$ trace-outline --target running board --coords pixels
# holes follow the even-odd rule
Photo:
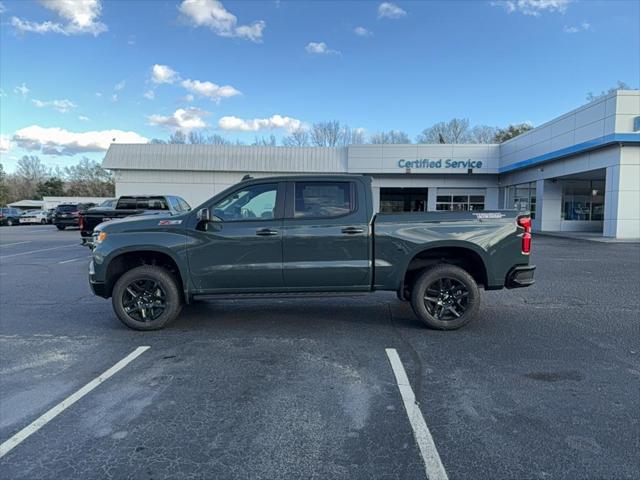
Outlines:
[[[209,294],[201,294],[193,295],[193,300],[206,300],[229,299],[271,299],[294,298],[320,298],[343,297],[356,297],[368,295],[372,292],[367,291],[365,292],[288,292],[266,293],[231,293]]]

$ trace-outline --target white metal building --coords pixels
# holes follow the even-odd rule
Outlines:
[[[640,91],[618,91],[557,118],[502,144],[478,145],[469,144],[353,145],[342,148],[185,145],[139,145],[113,144],[108,151],[102,165],[115,173],[117,194],[170,194],[183,196],[193,207],[242,179],[243,175],[262,176],[304,173],[350,173],[370,175],[373,179],[376,208],[383,211],[459,210],[513,208],[531,211],[534,218],[534,229],[546,231],[590,231],[617,238],[640,238]]]

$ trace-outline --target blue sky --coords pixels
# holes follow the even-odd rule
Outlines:
[[[50,165],[69,165],[84,155],[100,160],[110,136],[124,142],[166,137],[178,126],[251,142],[255,136],[286,135],[287,130],[320,120],[336,119],[369,133],[392,129],[405,130],[413,139],[425,126],[454,117],[468,117],[472,124],[503,125],[530,120],[535,126],[584,103],[587,91],[601,92],[621,80],[637,88],[640,83],[640,2],[543,0],[424,2],[323,2],[179,0],[154,1],[45,0],[41,2],[1,0],[0,59],[2,162],[10,172],[21,154],[37,154]]]

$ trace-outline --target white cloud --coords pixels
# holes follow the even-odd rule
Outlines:
[[[563,31],[570,34],[577,33],[590,30],[592,28],[591,27],[590,23],[586,22],[582,22],[581,24],[577,25],[571,25],[573,26],[566,25],[563,27]]]
[[[152,68],[152,73],[151,82],[158,84],[172,84],[179,79],[178,73],[166,65],[155,64]]]
[[[250,25],[237,25],[237,17],[223,7],[222,2],[215,0],[183,0],[178,9],[183,19],[193,26],[198,27],[204,26],[210,28],[216,35],[224,37],[236,37],[246,39],[255,42],[261,42],[263,31],[267,24],[262,20],[254,22]]]
[[[143,95],[146,99],[151,100],[155,99],[155,94],[154,90],[147,90]]]
[[[126,80],[123,80],[119,82],[114,86],[114,89],[117,93],[117,91],[121,91],[125,88],[126,84]]]
[[[218,126],[224,130],[231,130],[249,132],[255,132],[267,129],[283,129],[290,132],[303,128],[304,124],[300,120],[293,118],[276,114],[268,118],[246,120],[233,116],[225,116],[219,119]]]
[[[34,22],[16,17],[12,17],[11,22],[14,28],[22,32],[30,32],[42,34],[49,33],[57,33],[65,35],[71,35],[90,34],[96,36],[108,30],[104,23],[98,21],[101,14],[102,6],[101,0],[41,0],[42,5],[48,9],[56,13],[62,22],[47,21],[41,22]]]
[[[48,128],[34,125],[15,131],[12,140],[21,148],[32,151],[39,150],[44,154],[53,155],[74,155],[80,153],[106,151],[111,143],[147,143],[148,139],[132,131],[110,130],[79,132],[73,132],[60,128]]]
[[[150,125],[157,126],[162,126],[171,129],[177,130],[177,129],[189,131],[191,130],[205,128],[207,125],[203,118],[204,116],[209,115],[209,113],[195,108],[189,108],[185,109],[179,108],[172,115],[168,116],[156,115],[152,115],[148,117]]]
[[[17,93],[22,95],[22,97],[26,97],[28,94],[30,90],[26,85],[24,82],[21,85],[14,88],[14,93]]]
[[[0,153],[5,153],[9,152],[12,146],[12,144],[8,136],[6,135],[0,135]]]
[[[3,3],[1,1],[0,4],[0,14],[2,14],[6,12],[7,10]]]
[[[37,108],[52,108],[57,111],[61,113],[67,113],[72,109],[78,107],[75,103],[71,101],[66,99],[56,100],[43,101],[36,99],[31,100]]]
[[[359,26],[354,29],[354,33],[358,36],[363,37],[368,37],[373,35],[373,33],[369,30],[361,26]]]
[[[547,12],[550,13],[555,12],[564,13],[566,10],[571,0],[494,0],[489,3],[493,6],[498,6],[504,8],[509,14],[516,12],[529,16],[539,16],[543,13]]]
[[[212,82],[187,79],[181,82],[181,84],[187,91],[200,96],[209,98],[214,101],[218,102],[223,98],[229,98],[234,96],[241,95],[241,92],[229,85],[220,86]]]
[[[79,115],[78,118],[78,120],[85,122],[91,121],[90,120],[90,118],[86,116],[82,115]]]
[[[378,18],[398,19],[406,16],[407,12],[395,4],[390,2],[384,2],[379,5],[378,10]]]
[[[188,94],[184,96],[183,100],[186,102],[193,102],[195,97],[192,94]]]
[[[119,95],[117,93],[113,93],[110,98],[110,101],[113,103],[115,103],[119,101]]]
[[[341,52],[337,50],[329,49],[325,42],[311,42],[306,45],[305,49],[308,53],[322,55],[341,55]]]

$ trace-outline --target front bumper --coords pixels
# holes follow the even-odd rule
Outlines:
[[[94,295],[102,297],[107,299],[106,287],[106,283],[95,280],[95,269],[93,260],[91,260],[89,264],[89,281],[90,287]]]
[[[536,268],[534,265],[524,265],[513,267],[508,273],[506,278],[505,287],[509,289],[527,287],[532,285],[535,283],[534,276],[534,272]]]

